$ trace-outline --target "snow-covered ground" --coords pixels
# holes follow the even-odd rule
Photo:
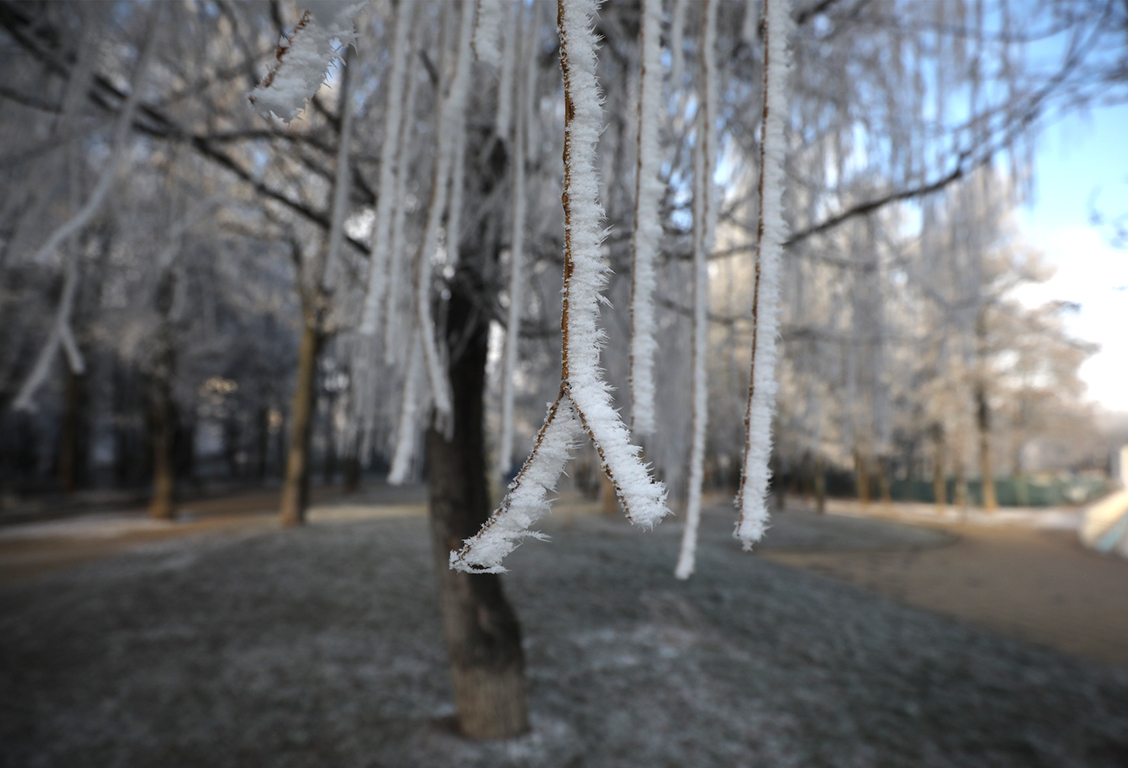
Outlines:
[[[533,732],[516,740],[473,744],[454,735],[425,518],[323,521],[301,530],[261,530],[199,536],[164,542],[0,591],[0,765],[39,766],[643,766],[959,766],[1123,766],[1128,764],[1128,673],[1004,638],[742,552],[731,538],[732,510],[705,510],[695,576],[686,583],[673,578],[680,524],[673,520],[646,534],[617,519],[559,516],[545,522],[552,542],[528,542],[510,556],[507,589],[524,621]],[[868,519],[778,515],[764,542],[767,548],[931,546],[945,542],[944,534]]]

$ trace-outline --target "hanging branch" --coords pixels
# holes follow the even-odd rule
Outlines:
[[[770,476],[771,430],[777,385],[775,380],[780,292],[780,262],[788,230],[783,214],[782,194],[784,182],[785,127],[787,114],[786,83],[789,66],[787,43],[791,24],[789,0],[764,0],[764,97],[759,185],[759,213],[757,258],[755,270],[752,315],[753,319],[752,366],[746,421],[746,439],[741,486],[737,500],[740,512],[734,533],[747,550],[762,537],[767,521],[766,503]]]
[[[161,10],[159,5],[151,11],[143,33],[145,42],[137,63],[131,89],[115,122],[111,154],[100,174],[95,186],[85,204],[67,221],[52,233],[47,240],[35,253],[30,261],[39,263],[45,261],[68,238],[81,232],[101,209],[116,178],[126,154],[127,141],[147,75],[147,71],[156,47],[156,26]]]
[[[636,188],[636,206],[632,240],[631,343],[629,359],[633,430],[640,436],[652,435],[655,427],[654,406],[655,397],[654,358],[657,349],[653,295],[657,286],[655,264],[662,233],[659,211],[663,190],[659,177],[660,150],[658,131],[662,106],[661,98],[660,55],[661,0],[644,0],[640,47],[642,52],[638,109]]]
[[[745,5],[741,33],[741,39],[747,46],[752,46],[755,42],[757,30],[757,18],[756,9],[758,5],[757,0],[745,0]]]
[[[396,169],[391,246],[387,269],[387,300],[385,304],[384,335],[385,362],[390,365],[396,362],[400,353],[400,328],[401,316],[399,300],[405,253],[405,231],[407,208],[404,202],[407,195],[407,181],[410,175],[410,160],[406,149],[400,153]],[[398,130],[402,140],[410,135],[414,125],[416,100],[419,80],[413,67],[409,66],[405,100]],[[413,54],[419,48],[422,26],[417,15],[413,24],[410,49]]]
[[[516,92],[515,134],[512,154],[513,185],[512,189],[513,213],[510,246],[510,266],[504,354],[502,372],[501,421],[496,473],[502,480],[506,477],[512,461],[513,439],[514,378],[517,359],[519,329],[521,321],[526,203],[526,173],[525,162],[530,127],[527,103],[531,98],[532,79],[526,78],[524,83],[517,81]],[[514,51],[514,59],[519,53],[521,66],[529,69],[523,71],[535,70],[534,51],[534,35],[515,35],[514,41],[523,38],[527,43]],[[514,32],[520,27],[515,25]]]
[[[464,122],[460,122],[456,135],[452,161],[450,184],[450,198],[446,229],[447,265],[454,267],[460,262],[461,223],[462,216],[465,168],[466,135]]]
[[[330,291],[336,279],[337,262],[344,237],[344,223],[348,213],[350,185],[350,148],[353,118],[351,86],[352,78],[351,68],[354,58],[351,50],[347,50],[342,65],[339,102],[340,128],[330,218],[329,238],[324,262],[322,266],[322,286],[326,291]]]
[[[708,252],[712,245],[716,214],[714,199],[716,84],[716,4],[714,0],[704,0],[700,57],[703,96],[698,116],[697,135],[694,144],[694,218],[693,225],[694,311],[692,366],[692,432],[687,503],[687,514],[675,576],[686,580],[694,571],[697,536],[700,517],[706,435],[708,417],[706,367],[708,344]]]
[[[406,61],[412,41],[410,34],[414,3],[402,1],[396,5],[387,101],[384,114],[383,137],[380,153],[379,195],[377,199],[374,223],[370,240],[371,248],[366,296],[359,330],[362,335],[371,336],[376,333],[387,278],[394,208],[402,205],[402,199],[392,194],[400,169],[404,136],[402,132],[403,122],[400,111],[404,100],[403,94],[408,71]],[[389,302],[394,302],[395,294],[389,291],[387,295]]]
[[[505,33],[502,40],[501,69],[499,74],[498,97],[495,125],[495,131],[498,136],[505,137],[509,136],[512,117],[515,71],[523,49],[519,32],[524,2],[508,2],[507,12],[504,19],[505,25]]]
[[[76,259],[71,259],[68,263],[62,293],[53,328],[32,369],[13,402],[11,407],[13,411],[35,412],[34,396],[46,380],[56,353],[61,345],[66,354],[68,364],[74,374],[80,375],[86,371],[84,361],[70,328],[70,318],[72,313],[79,277]]]
[[[478,533],[449,555],[452,569],[475,572],[502,572],[501,560],[524,536],[537,536],[527,529],[548,511],[546,492],[553,490],[581,428],[590,437],[630,522],[650,528],[668,514],[665,486],[651,478],[615,409],[598,365],[604,334],[597,326],[598,309],[609,272],[601,257],[603,209],[598,197],[599,182],[595,164],[597,144],[601,130],[602,108],[596,73],[597,62],[593,18],[599,4],[594,0],[558,0],[558,24],[565,99],[564,186],[565,249],[564,288],[561,331],[563,336],[561,389],[547,416],[531,454],[502,503]]]
[[[82,231],[103,205],[124,158],[127,140],[156,44],[156,23],[161,12],[159,6],[149,14],[144,33],[145,42],[137,63],[131,90],[115,123],[111,154],[87,202],[67,221],[52,233],[32,258],[33,262],[43,261],[54,252],[64,241]],[[85,363],[70,326],[79,275],[76,255],[67,260],[63,290],[52,331],[11,406],[14,411],[35,411],[34,397],[47,378],[57,350],[62,347],[71,371],[77,375],[85,372]]]
[[[473,34],[473,50],[476,59],[491,66],[496,67],[500,66],[502,60],[501,41],[501,27],[503,15],[503,0],[477,0],[477,19]]]
[[[431,199],[423,238],[416,256],[416,267],[414,279],[414,309],[417,326],[421,335],[425,365],[434,403],[436,424],[449,428],[452,409],[450,388],[436,339],[436,333],[431,311],[432,259],[439,246],[442,217],[447,208],[447,196],[453,163],[457,155],[455,141],[465,142],[465,106],[469,83],[470,65],[470,43],[473,32],[474,6],[467,3],[460,6],[460,28],[449,88],[439,107],[438,146],[432,181]]]
[[[685,20],[688,4],[687,0],[675,0],[671,15],[670,38],[671,60],[671,89],[674,94],[681,92],[684,69],[684,50],[683,39]]]
[[[423,400],[416,391],[420,384],[420,359],[416,333],[412,332],[406,367],[407,371],[403,387],[400,415],[397,432],[397,439],[392,463],[387,480],[390,485],[401,485],[406,481],[415,449],[417,413],[420,402]]]

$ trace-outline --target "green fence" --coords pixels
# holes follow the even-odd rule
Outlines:
[[[1110,489],[1108,481],[1096,478],[1073,477],[1055,479],[1048,481],[1037,481],[1018,478],[995,479],[996,498],[1000,506],[1044,507],[1077,505],[1086,503],[1107,493]],[[935,503],[934,486],[931,481],[917,480],[896,480],[891,483],[891,493],[894,500]],[[982,504],[982,481],[970,479],[967,483],[969,504],[977,506]],[[950,479],[946,483],[947,503],[954,503],[956,482]]]

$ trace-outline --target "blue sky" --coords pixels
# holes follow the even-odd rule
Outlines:
[[[1109,410],[1128,411],[1128,251],[1111,248],[1089,221],[1090,206],[1095,192],[1097,208],[1108,216],[1128,213],[1128,105],[1095,110],[1087,115],[1073,114],[1052,124],[1041,138],[1036,158],[1034,200],[1019,210],[1018,223],[1028,242],[1042,252],[1057,272],[1046,284],[1028,287],[1021,293],[1024,300],[1034,303],[1056,299],[1078,302],[1082,309],[1068,321],[1070,330],[1077,337],[1101,344],[1101,350],[1080,369],[1090,398]]]

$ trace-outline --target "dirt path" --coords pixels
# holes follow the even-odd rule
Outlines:
[[[1049,646],[1066,652],[1128,668],[1128,561],[1082,548],[1074,531],[1011,525],[991,526],[936,522],[927,526],[958,535],[956,542],[941,547],[871,551],[763,551],[767,558],[883,594],[903,603],[974,623],[1005,635]]]

